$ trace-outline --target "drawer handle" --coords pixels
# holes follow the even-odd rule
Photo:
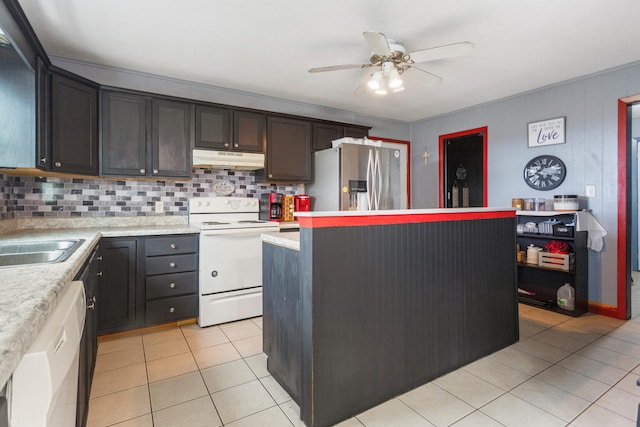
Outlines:
[[[169,284],[169,286],[172,290],[173,289],[176,287],[176,284],[172,282],[172,283]]]
[[[103,276],[103,272],[101,271],[95,274],[98,276]]]
[[[169,267],[174,268],[176,267],[176,263],[175,262],[171,262],[170,264],[169,262]]]
[[[178,246],[174,243],[171,243],[170,246],[171,249],[176,249],[177,247]]]
[[[54,163],[55,167],[60,168],[62,166],[61,162],[56,162]]]
[[[103,257],[102,256],[98,256],[96,259],[96,260],[101,261],[103,260]]]
[[[169,310],[170,313],[174,313],[175,312],[175,308],[173,307],[172,306]]]
[[[140,174],[145,174],[146,172],[147,171],[143,168],[139,170]]]

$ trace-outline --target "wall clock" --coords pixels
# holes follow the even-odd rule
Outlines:
[[[561,185],[566,176],[566,167],[562,160],[552,155],[540,155],[530,160],[526,165],[524,169],[524,181],[532,188],[545,191],[554,189]]]

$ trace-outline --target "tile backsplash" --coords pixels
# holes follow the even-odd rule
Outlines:
[[[255,182],[255,172],[205,169],[194,169],[190,181],[117,179],[91,178],[72,178],[17,176],[0,174],[0,220],[42,217],[69,218],[76,217],[120,217],[169,215],[184,216],[188,215],[188,199],[194,197],[216,197],[211,185],[223,179],[232,182],[236,188],[234,196],[259,198],[261,193],[278,192],[286,194],[298,194],[298,185],[259,184]],[[163,201],[164,213],[155,213],[155,201]]]

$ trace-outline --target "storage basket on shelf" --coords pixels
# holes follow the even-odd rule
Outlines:
[[[542,250],[539,254],[539,258],[538,265],[541,267],[556,269],[566,271],[572,270],[575,261],[575,257],[574,253],[566,254],[547,252],[542,252]]]

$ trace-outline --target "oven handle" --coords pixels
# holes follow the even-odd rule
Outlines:
[[[273,229],[269,228],[262,228],[260,229],[229,229],[207,230],[201,230],[200,234],[203,236],[229,235],[250,235],[271,234],[280,232],[278,228]]]

